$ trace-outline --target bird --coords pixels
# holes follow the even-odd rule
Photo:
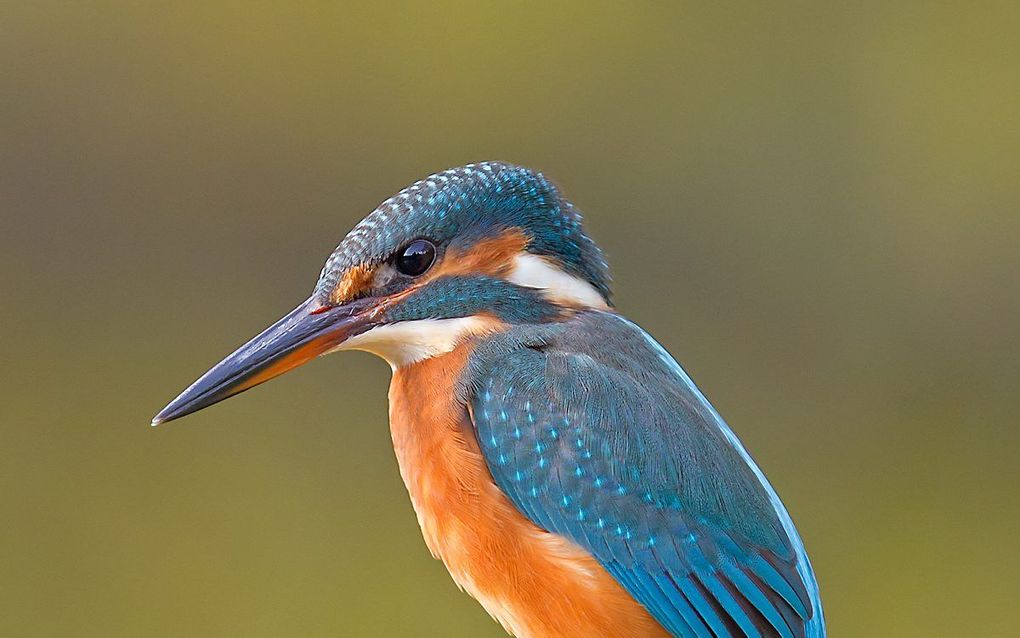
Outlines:
[[[353,227],[328,258],[308,299],[210,369],[155,416],[153,426],[176,419],[249,389],[329,352],[360,349],[381,356],[393,368],[388,398],[390,431],[399,469],[429,551],[443,563],[458,586],[478,601],[508,633],[519,638],[587,637],[816,638],[826,635],[818,584],[801,539],[784,504],[732,430],[675,359],[644,330],[621,314],[612,301],[609,270],[604,254],[585,230],[580,212],[542,172],[494,160],[452,168],[416,182],[385,201]]]

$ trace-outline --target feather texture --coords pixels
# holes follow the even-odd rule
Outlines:
[[[470,404],[480,448],[495,482],[527,517],[543,528],[570,539],[587,550],[675,636],[749,636],[816,637],[824,635],[816,583],[800,541],[781,503],[727,426],[675,362],[636,325],[607,312],[585,312],[556,325],[515,327],[478,346],[462,384],[462,392]]]
[[[587,551],[570,540],[541,528],[514,505],[493,481],[483,459],[464,402],[457,400],[455,385],[464,368],[472,345],[468,343],[449,353],[396,369],[390,389],[390,420],[395,452],[426,542],[433,555],[442,560],[456,582],[483,605],[508,631],[520,638],[664,638],[666,632],[639,603]]]

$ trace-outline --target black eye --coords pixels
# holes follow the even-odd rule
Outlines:
[[[429,241],[422,239],[417,239],[408,244],[396,258],[396,268],[403,274],[410,276],[417,276],[422,274],[430,268],[435,260],[436,252],[435,246]]]

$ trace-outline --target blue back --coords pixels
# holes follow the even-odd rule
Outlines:
[[[478,442],[495,481],[519,509],[535,523],[584,547],[675,636],[749,636],[820,637],[825,633],[816,583],[800,540],[784,507],[728,427],[673,359],[637,326],[612,313],[586,312],[564,323],[517,326],[478,345],[463,379],[464,400],[471,405]]]

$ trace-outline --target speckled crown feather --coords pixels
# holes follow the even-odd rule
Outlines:
[[[588,281],[608,299],[610,295],[608,267],[600,249],[584,232],[580,213],[543,174],[518,166],[499,162],[484,162],[450,169],[430,176],[411,185],[385,201],[352,229],[326,261],[315,289],[317,295],[327,297],[349,268],[358,265],[373,265],[383,262],[408,242],[417,238],[429,238],[443,249],[452,244],[468,245],[511,228],[519,228],[529,239],[527,251],[556,259],[567,271]]]

